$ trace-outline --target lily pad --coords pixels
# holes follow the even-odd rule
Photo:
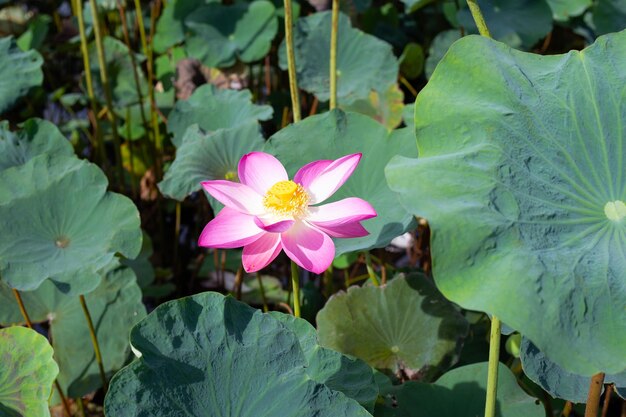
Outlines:
[[[1,114],[13,107],[19,98],[23,96],[33,87],[41,85],[43,78],[43,73],[41,68],[43,60],[40,54],[36,50],[23,51],[18,47],[13,37],[0,38],[0,114]]]
[[[371,117],[386,127],[391,130],[397,127],[402,121],[402,116],[404,105],[404,94],[397,84],[393,84],[386,90],[381,92],[377,90],[372,90],[366,99],[357,100],[346,105],[341,106],[341,110],[355,112],[367,115]]]
[[[321,345],[362,359],[375,368],[411,379],[428,380],[455,362],[469,326],[456,307],[446,300],[427,277],[417,272],[406,275],[399,275],[384,287],[367,286],[361,287],[350,287],[347,292],[341,292],[332,296],[316,318]]]
[[[460,30],[455,29],[439,32],[430,45],[428,57],[425,62],[425,66],[424,70],[426,78],[430,79],[438,63],[439,63],[453,43],[461,38]]]
[[[183,140],[183,135],[189,126],[196,124],[204,131],[209,132],[224,128],[236,127],[254,121],[264,121],[272,118],[273,110],[270,106],[252,104],[252,95],[249,90],[236,91],[234,90],[218,89],[212,85],[207,84],[197,88],[189,99],[178,101],[169,116],[168,123],[168,131],[173,135],[172,142],[175,146],[180,146]]]
[[[553,18],[557,21],[567,21],[570,17],[574,17],[579,16],[588,8],[592,5],[592,0],[547,0],[548,3],[553,13]]]
[[[433,384],[429,384],[411,381],[395,387],[385,397],[385,403],[376,406],[375,417],[444,417],[477,416],[483,415],[485,407],[486,387],[488,363],[484,362],[457,368],[445,374]],[[496,415],[500,417],[545,417],[544,406],[534,398],[527,395],[519,386],[514,375],[505,365],[500,363],[498,373]]]
[[[369,202],[376,209],[378,216],[362,223],[371,235],[361,238],[335,239],[336,256],[349,252],[386,246],[392,239],[408,230],[414,224],[413,219],[399,203],[395,195],[385,182],[383,172],[385,164],[396,154],[417,156],[414,134],[408,129],[402,129],[389,132],[381,125],[367,116],[335,110],[327,113],[310,117],[281,130],[270,138],[264,151],[274,154],[284,165],[291,178],[301,166],[315,160],[334,159],[360,151],[363,155],[358,167],[348,180],[327,202],[349,197],[359,197]]]
[[[70,157],[41,155],[22,165],[4,170],[0,178],[0,227],[2,234],[0,241],[0,276],[9,286],[23,291],[34,290],[50,277],[64,292],[75,294],[88,292],[97,287],[100,280],[98,270],[109,264],[117,252],[131,259],[139,253],[141,246],[141,235],[139,213],[131,200],[122,195],[106,191],[107,180],[104,174],[96,165]]]
[[[46,154],[53,158],[57,156],[72,156],[74,153],[72,146],[55,125],[47,121],[39,119],[28,119],[17,132],[12,132],[9,128],[8,120],[0,122],[0,173],[9,168],[22,165],[29,161],[36,156]]]
[[[432,232],[433,273],[439,289],[449,299],[468,309],[483,311],[496,316],[534,342],[553,361],[568,371],[587,376],[600,372],[618,373],[626,369],[626,236],[626,224],[622,208],[626,200],[624,166],[626,99],[620,92],[626,79],[626,67],[614,59],[626,55],[626,32],[604,36],[583,51],[548,57],[516,51],[498,42],[476,36],[467,37],[454,44],[416,100],[415,122],[420,157],[417,161],[399,157],[390,163],[386,171],[390,186],[401,194],[402,203],[413,213],[428,219]]]
[[[185,40],[185,29],[184,22],[185,18],[204,5],[217,1],[215,0],[169,0],[157,22],[153,45],[155,52],[160,54],[165,53],[167,49]]]
[[[269,52],[272,42],[278,31],[278,20],[274,4],[266,0],[255,0],[250,3],[242,2],[226,5],[219,3],[211,3],[194,11],[184,21],[186,27],[190,29],[194,34],[186,40],[186,49],[189,56],[197,59],[207,66],[212,67],[225,67],[232,66],[238,60],[248,63],[260,60]]]
[[[237,181],[237,169],[238,163],[242,156],[250,152],[261,150],[264,144],[264,140],[257,121],[244,124],[228,129],[222,129],[209,133],[205,133],[195,124],[189,127],[185,132],[182,142],[177,150],[176,159],[166,173],[163,181],[159,184],[159,188],[164,195],[180,201],[193,192],[201,190],[201,181],[221,179]]]
[[[80,397],[101,387],[101,381],[91,342],[89,331],[78,297],[65,295],[50,282],[44,282],[37,290],[30,292],[21,292],[23,301],[32,321],[48,323],[52,338],[55,358],[61,369],[57,380],[66,394],[71,397]],[[100,285],[92,292],[85,296],[87,305],[93,320],[101,349],[105,370],[109,377],[126,363],[130,350],[128,335],[133,325],[145,316],[145,308],[142,303],[141,291],[137,285],[134,274],[129,267],[116,267],[114,262],[105,272]],[[0,301],[4,307],[0,311],[0,324],[5,325],[21,323],[23,320],[10,288],[0,282]],[[59,403],[59,398],[55,396],[53,403]]]
[[[592,10],[592,21],[597,35],[620,31],[626,27],[626,3],[622,0],[600,0],[594,3]]]
[[[111,89],[113,104],[116,109],[124,108],[140,102],[133,70],[133,64],[128,49],[124,43],[119,40],[106,35],[103,39],[103,46],[105,53],[105,60]],[[89,46],[90,65],[90,69],[92,77],[95,96],[105,104],[105,96],[100,76],[100,69],[95,42]],[[140,64],[146,59],[143,55],[135,54],[137,75],[139,79],[139,86],[141,97],[146,97],[148,90],[148,84]]]
[[[529,50],[552,30],[552,11],[546,0],[480,0],[479,4],[487,25],[493,37],[515,48]],[[466,4],[457,14],[459,24],[471,33],[478,33],[478,30]]]
[[[49,417],[48,401],[52,388],[53,383],[58,373],[58,367],[52,358],[53,350],[46,338],[35,331],[21,327],[0,328],[0,358],[2,358],[2,366],[0,373],[0,415],[10,417]]]
[[[384,91],[397,81],[399,66],[391,45],[373,36],[364,33],[357,29],[352,28],[348,17],[340,13],[339,18],[337,52],[337,96],[340,104],[347,104],[359,99],[366,99],[372,90]],[[330,58],[329,50],[331,27],[331,11],[314,14],[298,19],[295,28],[294,41],[296,68],[299,87],[313,94],[321,101],[329,101],[330,78],[329,74]],[[288,69],[284,41],[279,48],[279,64],[282,69]]]
[[[577,403],[586,403],[590,382],[590,377],[572,373],[565,370],[553,362],[547,357],[528,339],[522,338],[520,353],[520,357],[524,371],[527,377],[539,385],[547,392],[554,397]],[[626,371],[619,374],[613,375],[605,375],[605,384],[614,383],[617,389],[626,389]]]
[[[144,231],[142,231],[142,246],[140,252],[136,258],[132,259],[124,258],[119,260],[121,264],[129,267],[134,271],[139,287],[143,289],[147,287],[153,283],[155,279],[155,271],[150,259],[153,254],[153,245],[150,236]]]
[[[105,402],[106,415],[112,417],[127,417],[148,415],[156,417],[176,415],[184,410],[185,415],[197,417],[216,414],[257,417],[274,416],[294,417],[367,416],[371,415],[355,401],[312,380],[306,371],[307,359],[295,334],[274,318],[235,300],[217,293],[208,292],[162,304],[144,320],[137,324],[131,333],[131,344],[140,357],[113,377]]]
[[[328,349],[320,346],[315,328],[305,320],[279,312],[270,312],[271,316],[277,319],[297,335],[302,349],[308,362],[307,371],[312,380],[325,385],[332,390],[339,391],[358,402],[370,411],[373,411],[374,404],[378,396],[378,388],[374,378],[374,370],[362,360],[347,356],[334,350]]]

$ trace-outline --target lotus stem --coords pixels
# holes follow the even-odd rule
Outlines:
[[[339,8],[339,0],[332,0],[331,36],[330,45],[330,110],[337,108],[337,52],[338,30]]]
[[[365,262],[368,275],[374,286],[378,287],[380,286],[380,282],[373,268],[371,257],[369,251],[365,251]]]
[[[607,384],[605,388],[605,396],[603,405],[602,410],[602,417],[607,417],[608,413],[608,410],[613,390],[613,384]]]
[[[141,43],[144,55],[148,55],[148,47],[146,35],[144,22],[142,12],[140,0],[134,0],[134,4],[135,6],[137,23],[139,31]]]
[[[144,52],[147,58],[148,92],[151,105],[151,118],[154,142],[152,148],[153,155],[157,180],[162,179],[163,173],[160,159],[162,148],[161,136],[159,128],[158,113],[158,109],[156,104],[154,88],[153,53],[153,49],[152,45],[154,37],[157,16],[161,7],[161,0],[157,0],[151,9],[151,21],[149,42],[144,47]],[[160,206],[161,197],[159,193],[158,201]]]
[[[605,375],[604,373],[598,373],[591,378],[584,417],[597,417],[598,415],[600,399],[602,391]]]
[[[490,341],[489,353],[488,372],[487,389],[485,411],[485,417],[495,417],[496,413],[497,388],[500,347],[501,331],[501,321],[494,315],[491,320]]]
[[[89,329],[90,336],[93,346],[95,355],[103,385],[103,390],[106,395],[107,387],[108,389],[108,384],[104,367],[100,348],[95,329],[93,323],[91,315],[87,306],[86,301],[84,295],[79,296],[81,306]]]
[[[87,92],[93,114],[95,135],[95,151],[97,158],[101,165],[104,165],[106,157],[100,124],[97,115],[99,111],[93,88],[93,84],[90,64],[90,60],[88,52],[87,40],[83,15],[82,0],[74,0],[74,9],[78,24],[81,43],[81,51],[83,62]]]
[[[21,313],[25,321],[28,328],[33,329],[33,325],[22,299],[19,291],[13,288],[12,291],[17,302]],[[69,404],[57,379],[55,379],[54,383],[57,391],[61,399],[64,410],[67,417],[71,417],[71,414]]]
[[[291,0],[284,0],[285,19],[285,38],[288,66],[289,84],[292,104],[293,120],[295,124],[301,120],[301,114],[296,72],[294,47],[293,34],[293,22],[292,5]]]
[[[488,28],[485,21],[479,6],[476,0],[466,0],[473,18],[479,31],[480,35],[488,38],[492,38],[492,37]]]
[[[98,61],[99,65],[101,82],[103,87],[107,109],[107,114],[112,128],[112,132],[115,150],[115,154],[118,176],[118,184],[120,188],[124,188],[124,178],[121,153],[121,145],[117,127],[117,117],[114,111],[111,89],[109,82],[106,64],[104,47],[101,34],[98,7],[95,0],[89,0],[90,7],[92,11],[93,26],[95,38]]]
[[[561,412],[561,417],[569,417],[572,411],[573,406],[572,402],[568,401],[567,400]]]
[[[263,304],[263,310],[264,312],[268,312],[269,310],[267,301],[264,288],[263,282],[261,276],[262,275],[258,272],[257,271],[256,275],[259,285],[262,300]]]
[[[300,300],[300,293],[299,270],[297,264],[291,260],[291,277],[293,297],[294,316],[299,318],[301,317]]]

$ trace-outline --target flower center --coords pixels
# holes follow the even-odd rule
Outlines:
[[[309,202],[310,198],[302,186],[292,181],[280,181],[274,184],[267,192],[263,199],[263,203],[266,208],[276,214],[283,216],[300,216],[305,213]]]
[[[623,201],[618,200],[606,203],[604,210],[606,217],[610,220],[616,222],[620,222],[626,215],[626,205]]]

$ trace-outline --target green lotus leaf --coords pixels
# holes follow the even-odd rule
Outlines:
[[[552,11],[546,0],[480,0],[479,4],[489,30],[494,38],[507,44],[512,47],[529,50],[552,30]],[[458,11],[458,23],[471,33],[479,33],[467,5]]]
[[[50,277],[64,292],[76,294],[89,292],[97,286],[100,280],[99,270],[108,264],[118,252],[129,258],[133,258],[139,253],[141,246],[141,236],[139,213],[131,200],[122,195],[106,191],[107,180],[104,174],[96,165],[71,157],[41,155],[22,165],[4,170],[0,178],[0,227],[2,234],[0,241],[0,276],[9,286],[24,291],[33,290]]]
[[[339,103],[346,104],[359,99],[366,99],[372,90],[384,91],[397,81],[399,65],[391,46],[386,42],[351,27],[350,18],[340,13],[339,18],[337,53],[337,95]],[[313,94],[321,101],[329,101],[330,79],[329,75],[330,57],[329,51],[331,27],[331,11],[308,15],[297,20],[294,36],[295,60],[299,87]],[[279,48],[279,64],[282,69],[287,69],[285,46],[284,41]]]
[[[17,132],[12,132],[9,128],[8,120],[0,122],[0,173],[9,168],[25,164],[37,155],[46,154],[51,157],[62,156],[73,156],[74,152],[72,146],[55,125],[47,121],[39,119],[28,119]]]
[[[624,152],[626,137],[622,120],[626,115],[625,97],[620,94],[626,75],[626,67],[614,58],[626,56],[626,32],[599,38],[596,43],[582,51],[547,57],[518,52],[501,43],[471,35],[454,44],[415,103],[419,160],[397,158],[385,170],[390,186],[401,194],[401,199],[410,211],[429,220],[432,231],[433,275],[444,296],[465,308],[493,314],[534,342],[550,359],[568,371],[587,376],[600,372],[617,373],[626,370],[626,242]]]
[[[289,297],[289,293],[283,289],[280,279],[267,275],[260,275],[263,287],[263,291],[262,293],[258,279],[256,275],[248,275],[244,276],[243,286],[247,290],[243,291],[242,290],[241,299],[244,303],[262,306],[265,299],[268,304],[275,304],[281,302],[285,302]],[[241,258],[239,255],[239,263]]]
[[[273,416],[294,417],[367,416],[371,415],[355,401],[312,380],[306,371],[307,360],[296,335],[274,318],[235,300],[217,293],[207,292],[162,304],[131,331],[131,344],[140,357],[113,377],[105,402],[105,413],[110,417],[152,416],[156,417],[177,415],[184,411],[185,416],[230,415],[257,417]]]
[[[400,71],[407,79],[414,79],[421,75],[424,68],[425,58],[424,51],[421,45],[417,43],[411,42],[406,45],[400,58]]]
[[[367,115],[377,121],[391,130],[397,127],[402,121],[402,116],[404,105],[404,94],[397,84],[391,84],[388,89],[382,92],[376,90],[372,90],[366,99],[357,100],[348,104],[341,105],[341,110],[355,112]]]
[[[428,380],[455,362],[463,340],[468,330],[468,325],[456,307],[445,299],[427,277],[417,272],[406,275],[400,274],[384,287],[367,286],[361,287],[351,286],[347,292],[341,292],[332,296],[317,317],[318,332],[321,345],[362,359],[374,367],[389,373]]]
[[[377,405],[375,412],[375,417],[444,417],[477,416],[483,415],[485,407],[486,387],[488,363],[482,362],[457,368],[446,373],[433,384],[410,381],[395,387],[385,397],[385,403]],[[496,415],[500,417],[542,417],[546,416],[543,405],[534,398],[527,395],[519,386],[514,375],[504,364],[500,363],[498,372],[497,391]]]
[[[209,133],[205,133],[195,124],[189,127],[185,132],[182,142],[178,148],[175,160],[166,173],[163,181],[159,184],[159,188],[164,195],[181,201],[192,192],[200,190],[202,181],[221,179],[237,180],[237,169],[238,163],[242,156],[249,152],[261,150],[265,143],[258,124],[255,120],[229,129],[222,129]]]
[[[33,18],[31,19],[28,25],[28,29],[20,35],[16,42],[19,47],[24,51],[28,51],[32,49],[40,49],[45,40],[49,32],[49,27],[52,21],[52,17],[45,14],[38,14]]]
[[[402,234],[412,226],[413,218],[400,205],[395,195],[388,187],[384,179],[383,170],[386,163],[396,154],[417,156],[413,134],[408,128],[388,132],[385,127],[366,116],[354,113],[347,113],[337,110],[331,112],[309,117],[298,123],[288,126],[272,136],[266,146],[265,151],[273,154],[283,163],[291,177],[304,165],[314,160],[335,159],[353,153],[361,152],[363,155],[358,167],[348,180],[327,202],[349,197],[358,197],[366,200],[376,209],[378,216],[362,223],[370,233],[369,237],[335,240],[336,256],[348,252],[386,246],[393,238]]]
[[[570,17],[574,17],[579,16],[592,4],[592,0],[546,0],[552,10],[553,14],[553,18],[557,21],[567,21]]]
[[[53,383],[59,371],[57,364],[53,361],[53,350],[46,338],[33,330],[21,327],[0,328],[0,357],[2,361],[0,368],[0,415],[8,417],[49,417],[48,400],[50,396]]]
[[[554,397],[577,403],[586,403],[590,382],[590,377],[572,373],[565,370],[546,357],[532,342],[525,338],[522,338],[520,353],[520,357],[525,374],[534,382],[541,386],[544,390]],[[626,389],[626,371],[619,374],[613,375],[606,374],[604,380],[605,384],[614,383],[618,389]]]
[[[249,3],[241,2],[228,5],[224,5],[220,3],[212,3],[198,9],[188,15],[184,22],[186,27],[195,34],[186,40],[186,50],[190,56],[199,60],[209,67],[227,67],[235,64],[237,59],[247,63],[260,60],[269,52],[272,42],[278,31],[278,20],[274,4],[266,0],[256,0]]]
[[[438,63],[439,63],[453,43],[461,38],[460,31],[456,29],[439,32],[430,45],[428,57],[426,60],[424,71],[427,78],[430,79]]]
[[[41,68],[43,60],[40,54],[36,50],[23,51],[18,47],[13,37],[4,37],[0,39],[0,114],[1,114],[13,107],[19,98],[25,95],[32,87],[39,86],[43,80],[43,73]]]
[[[52,337],[55,358],[61,369],[57,380],[66,394],[71,397],[80,397],[101,387],[101,380],[93,349],[87,324],[78,296],[69,296],[61,292],[50,282],[44,282],[37,290],[21,293],[23,301],[32,321],[47,323]],[[129,268],[116,266],[114,261],[106,270],[99,286],[85,297],[93,321],[103,357],[103,364],[109,377],[126,364],[130,350],[128,335],[132,326],[146,315],[142,300],[141,291],[137,285],[133,271]],[[23,320],[10,288],[0,282],[0,302],[4,306],[0,311],[0,324],[4,325],[21,323]],[[55,395],[52,402],[59,403],[59,398]]]
[[[252,103],[252,95],[249,90],[236,91],[234,90],[218,89],[212,85],[207,84],[196,89],[189,99],[178,101],[168,118],[168,131],[173,135],[172,142],[175,146],[180,146],[183,140],[183,135],[189,126],[196,124],[204,131],[209,132],[224,128],[236,127],[246,123],[259,120],[263,121],[271,119],[274,110],[268,105],[256,105]]]
[[[378,396],[378,388],[374,379],[374,370],[360,359],[347,356],[339,352],[320,346],[315,328],[307,321],[293,316],[278,312],[270,312],[271,316],[277,319],[297,335],[302,349],[307,360],[307,372],[312,380],[325,385],[332,390],[339,391],[358,402],[368,410],[373,411],[374,404]]]
[[[423,7],[429,4],[434,2],[436,0],[402,0],[402,2],[405,6],[405,10],[407,13],[411,13],[418,10]]]
[[[111,90],[113,104],[116,109],[124,108],[139,103],[140,99],[137,89],[137,84],[135,80],[132,61],[128,49],[124,43],[119,40],[106,35],[103,39],[103,46],[105,53],[105,59]],[[100,69],[95,42],[89,45],[90,68],[95,95],[101,102],[106,104],[104,90],[101,82]],[[139,54],[135,54],[137,75],[139,79],[139,85],[141,97],[147,97],[148,87],[146,78],[140,65],[146,58]]]
[[[217,1],[215,0],[169,0],[157,22],[153,45],[155,52],[160,53],[165,53],[171,47],[185,40],[185,29],[184,22],[185,18],[204,5]]]
[[[626,3],[622,0],[600,0],[594,3],[592,10],[592,21],[597,35],[620,31],[626,27]]]
[[[403,121],[403,122],[408,129],[414,130],[414,114],[415,112],[414,103],[412,103],[405,105],[402,115]]]

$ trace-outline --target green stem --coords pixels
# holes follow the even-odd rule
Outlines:
[[[77,405],[79,417],[86,417],[84,407],[83,401],[81,397],[77,397],[79,398],[75,398],[75,402]]]
[[[118,174],[118,184],[122,189],[124,186],[124,181],[121,152],[121,144],[117,128],[118,121],[114,110],[111,91],[106,64],[104,47],[101,34],[98,7],[95,0],[89,0],[90,7],[92,11],[93,25],[101,80],[107,106],[107,114],[112,128],[112,132],[115,150],[115,155]]]
[[[598,417],[599,406],[605,374],[603,373],[598,373],[591,378],[589,391],[588,394],[584,417]]]
[[[497,385],[498,379],[498,372],[500,348],[501,330],[501,322],[496,316],[492,316],[491,325],[489,354],[488,371],[487,390],[485,410],[485,417],[495,417],[496,413]]]
[[[93,85],[87,41],[83,15],[82,0],[75,0],[74,3],[75,7],[74,8],[78,24],[81,43],[81,51],[83,62],[87,92],[93,114],[94,114],[95,147],[97,158],[101,165],[105,166],[105,154],[104,143],[102,137],[102,132],[99,121],[98,115],[99,111],[94,92]]]
[[[12,290],[15,298],[17,302],[21,313],[25,321],[28,328],[33,329],[33,325],[22,299],[19,291],[13,288]],[[71,415],[69,404],[57,379],[55,379],[54,383],[60,398],[61,398],[64,410],[67,416],[70,417]]]
[[[371,256],[369,252],[370,251],[365,251],[365,256],[366,270],[367,268],[368,275],[372,282],[376,287],[380,286],[380,282],[373,268],[372,263]]]
[[[476,0],[467,0],[468,5],[473,18],[479,31],[480,35],[488,38],[492,38],[492,37],[488,28],[485,21],[479,6]]]
[[[148,55],[148,47],[146,35],[141,6],[140,0],[134,0],[134,2],[136,13],[137,22],[139,30],[141,43],[144,55]]]
[[[299,272],[297,264],[291,260],[291,277],[293,297],[294,315],[296,317],[301,317],[300,302],[300,291]]]
[[[161,161],[162,143],[158,118],[154,87],[153,54],[153,42],[157,18],[161,5],[161,1],[157,0],[151,9],[150,41],[144,45],[147,58],[148,90],[151,106],[151,118],[154,142],[152,148],[156,173],[157,181],[161,180],[163,176]],[[161,197],[159,193],[158,201],[160,206]]]
[[[104,367],[100,348],[95,329],[93,325],[92,317],[86,304],[86,301],[84,295],[79,296],[81,306],[89,329],[90,336],[94,350],[96,361],[98,365],[101,379],[103,384],[103,390],[106,395],[108,384]]]
[[[256,275],[259,285],[261,296],[263,303],[263,309],[264,313],[269,311],[268,304],[265,293],[264,286],[262,281],[261,274],[257,271]]]
[[[330,53],[330,110],[337,108],[337,47],[338,29],[339,7],[339,0],[332,0],[332,15]]]
[[[285,39],[287,55],[289,83],[292,104],[293,118],[294,122],[299,122],[301,119],[301,114],[299,97],[296,74],[295,59],[293,36],[293,22],[292,5],[291,0],[284,0],[285,18]]]

